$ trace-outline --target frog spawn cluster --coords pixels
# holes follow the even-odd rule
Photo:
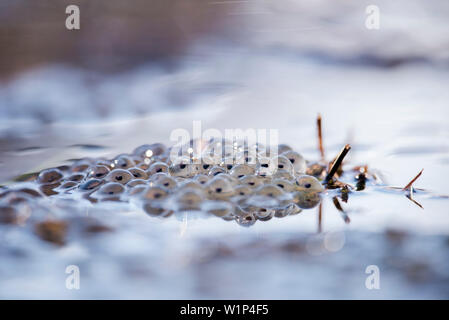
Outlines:
[[[37,189],[21,190],[28,195],[37,196],[45,195],[50,197],[59,194],[66,196],[82,197],[94,203],[105,201],[119,201],[130,202],[138,206],[151,216],[168,217],[174,213],[199,211],[204,212],[229,220],[234,220],[239,224],[245,226],[253,225],[257,220],[266,221],[274,217],[283,217],[299,213],[302,209],[314,207],[321,200],[319,195],[323,188],[320,182],[314,177],[305,174],[307,168],[305,159],[287,145],[280,145],[275,156],[270,156],[269,148],[259,145],[248,147],[224,141],[210,141],[202,144],[200,150],[196,151],[190,146],[177,150],[175,158],[173,150],[160,143],[139,146],[132,153],[119,155],[112,160],[101,158],[87,158],[76,161],[70,166],[47,169],[40,172],[36,179]],[[0,201],[8,201],[8,197],[0,195]]]

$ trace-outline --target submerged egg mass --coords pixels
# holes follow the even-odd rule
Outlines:
[[[306,175],[307,167],[305,159],[297,152],[287,145],[281,145],[277,148],[259,144],[251,146],[212,139],[209,143],[203,141],[201,149],[184,148],[188,152],[176,152],[160,143],[142,145],[129,154],[120,154],[111,159],[101,158],[86,158],[78,160],[70,166],[46,169],[40,172],[33,183],[39,198],[59,197],[66,199],[90,201],[92,205],[99,205],[103,202],[109,202],[109,205],[128,203],[134,208],[139,208],[150,216],[166,218],[174,213],[191,214],[195,212],[203,212],[246,227],[254,225],[258,221],[267,221],[275,217],[279,218],[300,213],[304,209],[316,206],[320,200],[320,193],[324,190],[320,181],[311,175]],[[26,197],[21,201],[10,202],[11,196],[6,196],[13,188],[0,191],[1,223],[14,223],[19,209],[15,207],[16,203],[31,202],[35,197]],[[278,153],[270,155],[271,151],[277,149]]]

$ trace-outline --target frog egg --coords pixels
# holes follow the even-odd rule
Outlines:
[[[264,177],[270,176],[276,171],[276,167],[275,167],[273,162],[269,158],[265,157],[259,157],[258,160],[258,164],[256,170],[256,175]]]
[[[186,181],[190,180],[192,178],[180,177],[171,177],[174,178],[178,185],[179,185],[185,182]]]
[[[105,158],[98,158],[93,161],[93,166],[105,166],[109,169],[111,169],[113,164],[112,160],[109,160]]]
[[[255,190],[256,195],[260,195],[265,196],[272,198],[277,198],[283,195],[284,193],[284,191],[279,187],[275,185],[263,185],[257,189]]]
[[[237,196],[247,197],[251,195],[253,193],[253,189],[246,185],[239,185],[234,188],[234,194]]]
[[[132,179],[134,180],[130,180],[126,185],[127,187],[132,188],[139,185],[143,185],[145,186],[147,185],[147,181],[142,179]]]
[[[35,203],[37,201],[34,199],[38,197],[32,196],[30,193],[28,193],[18,190],[9,190],[9,192],[6,192],[2,194],[2,203],[7,206],[8,205],[15,206],[15,207],[19,212],[21,208],[20,205],[30,204],[30,205]],[[38,192],[40,196],[39,197],[42,197],[42,195],[39,191],[35,190],[34,191]],[[30,208],[28,207],[24,207],[28,209]]]
[[[285,207],[276,208],[275,213],[275,217],[280,218],[282,218],[290,215],[294,215],[299,213],[302,211],[297,204],[293,203],[288,203],[290,204],[283,206]]]
[[[161,187],[154,186],[152,187],[147,187],[147,189],[140,193],[140,198],[142,201],[142,207],[144,211],[148,214],[152,216],[166,216],[171,210],[166,209],[165,206],[167,205],[165,201],[168,195],[168,191]]]
[[[206,156],[202,156],[200,165],[199,163],[198,166],[198,173],[201,174],[208,174],[209,170],[217,163],[213,158]]]
[[[261,208],[261,211],[258,211],[254,212],[255,215],[259,221],[261,221],[265,222],[271,220],[275,215],[275,210],[273,209],[269,209]]]
[[[294,195],[294,201],[300,208],[305,209],[309,209],[315,207],[321,201],[320,194],[321,193],[315,192],[295,192]]]
[[[271,208],[267,208],[259,206],[250,206],[245,209],[245,210],[254,214],[259,220],[266,221],[270,219],[274,216],[275,210]]]
[[[307,167],[307,168],[305,171],[306,174],[311,176],[318,177],[316,178],[322,177],[325,175],[327,168],[327,167],[319,163],[314,163]]]
[[[189,163],[190,160],[186,159],[184,159],[177,163],[173,163],[169,168],[169,172],[172,176],[177,177],[185,177],[185,178],[194,176],[197,172],[197,168],[195,164]]]
[[[165,179],[166,177],[170,177],[169,173],[167,172],[159,172],[154,174],[150,176],[149,177],[149,181],[151,181],[155,182],[160,179]]]
[[[202,190],[193,188],[186,188],[176,193],[174,197],[174,210],[178,211],[182,211],[201,210],[201,205],[204,199],[204,193]]]
[[[149,144],[144,144],[135,148],[131,153],[132,154],[142,158],[148,157],[149,158],[153,156],[154,155],[152,150],[151,149],[151,145]]]
[[[104,184],[96,191],[91,196],[104,201],[108,200],[109,201],[114,200],[112,201],[117,201],[120,199],[120,195],[123,194],[125,189],[123,185],[119,183],[113,182],[109,182],[105,184]]]
[[[293,174],[294,172],[294,168],[292,164],[289,159],[284,156],[280,155],[282,156],[273,157],[272,162],[275,168],[275,172],[286,172],[290,174]]]
[[[213,166],[209,171],[208,176],[213,177],[218,176],[218,175],[226,173],[226,169],[222,167],[218,166]]]
[[[252,195],[253,191],[250,187],[243,185],[239,185],[234,188],[234,194],[230,200],[231,200],[231,202],[241,206],[245,206],[247,198]]]
[[[225,221],[235,221],[236,217],[232,212],[226,215],[222,216],[221,215],[221,219]]]
[[[105,181],[100,179],[91,179],[79,185],[79,190],[84,191],[93,191],[99,188]]]
[[[273,211],[275,211],[274,216],[278,218],[283,218],[287,216],[288,216],[288,211],[283,208],[277,208]]]
[[[135,167],[136,164],[135,163],[131,156],[123,154],[115,158],[112,162],[111,167],[115,169],[127,169],[133,167]]]
[[[146,190],[142,193],[141,198],[143,200],[158,200],[165,199],[168,195],[169,194],[168,190],[162,187],[158,186],[151,186],[146,188]]]
[[[167,175],[168,176],[160,176],[156,179],[153,179],[150,181],[154,182],[154,185],[159,186],[161,186],[169,190],[175,189],[176,188],[178,184],[176,180],[173,178]]]
[[[72,190],[76,188],[80,184],[77,182],[71,181],[67,181],[61,184],[58,188],[59,191],[64,192]]]
[[[223,173],[218,176],[221,178],[223,178],[227,180],[231,183],[232,186],[235,186],[239,184],[239,180],[236,178],[227,173]]]
[[[64,179],[66,181],[76,182],[80,182],[85,179],[85,176],[87,176],[83,173],[75,173]]]
[[[61,180],[63,176],[62,172],[58,169],[54,168],[49,168],[51,169],[46,169],[40,172],[37,179],[37,182],[41,184],[55,183]]]
[[[286,157],[290,162],[293,166],[294,170],[296,174],[303,174],[305,173],[307,168],[306,161],[299,153],[292,150],[290,150],[282,153],[281,155]]]
[[[105,178],[105,180],[109,182],[117,182],[123,184],[123,185],[129,182],[133,177],[129,171],[128,170],[118,169],[113,169]]]
[[[203,185],[207,183],[210,179],[210,177],[204,174],[199,174],[192,178],[200,184]]]
[[[163,217],[167,215],[170,211],[171,210],[167,210],[163,207],[163,203],[159,201],[147,201],[142,204],[142,209],[149,215],[155,217]]]
[[[247,175],[249,176],[245,176],[239,179],[240,184],[249,186],[251,188],[256,188],[260,186],[264,183],[264,179],[259,176],[251,175]]]
[[[232,158],[225,158],[220,164],[219,166],[225,169],[226,172],[230,172],[233,168],[235,166],[234,159]]]
[[[252,167],[248,165],[244,164],[239,164],[232,168],[231,172],[230,170],[230,175],[236,178],[241,178],[245,176],[252,175],[254,175],[255,171],[256,170]]]
[[[68,165],[59,165],[61,166],[57,166],[56,168],[61,171],[65,173],[69,171],[70,171],[70,166]]]
[[[247,199],[246,204],[249,206],[256,206],[266,208],[272,208],[277,207],[284,202],[284,198],[289,195],[283,192],[281,188],[273,185],[263,185],[256,189],[254,195],[253,195]]]
[[[280,203],[279,200],[274,197],[272,197],[265,195],[260,195],[254,194],[252,195],[246,199],[245,203],[245,207],[256,207],[267,208],[272,208],[279,207]]]
[[[103,165],[97,165],[90,167],[88,170],[87,178],[92,178],[101,179],[105,177],[110,171],[111,170],[107,167]]]
[[[247,213],[245,214],[240,216],[240,215],[236,217],[236,222],[241,226],[245,227],[249,227],[255,224],[257,219],[256,220],[256,216],[252,213]]]
[[[168,165],[166,163],[160,162],[156,162],[152,164],[147,171],[148,175],[148,176],[152,176],[153,174],[160,173],[168,173],[169,169]]]
[[[14,205],[19,203],[23,203],[30,202],[30,204],[33,199],[33,198],[29,193],[25,193],[17,190],[9,190],[1,194],[0,198],[2,203],[6,205]],[[38,190],[39,194],[41,194]]]
[[[70,171],[75,172],[82,172],[86,170],[91,166],[94,164],[94,160],[90,158],[85,158],[78,160],[73,163],[70,168]]]
[[[135,179],[141,179],[145,180],[148,179],[148,174],[143,170],[139,168],[135,167],[129,169],[128,170]]]
[[[235,217],[242,216],[243,216],[249,213],[249,212],[245,206],[239,205],[235,205],[234,208],[233,214]]]
[[[202,157],[202,151],[200,150],[196,150],[193,146],[187,145],[189,146],[182,147],[178,152],[177,158],[182,158],[200,162],[200,160]],[[175,156],[174,158],[172,154],[171,156],[171,160],[172,162],[176,162]]]
[[[203,202],[201,208],[204,211],[214,215],[215,216],[223,218],[231,216],[233,211],[233,207],[230,203],[226,201],[209,200]]]
[[[295,203],[289,203],[284,209],[287,213],[290,216],[298,214],[302,212],[302,209]]]
[[[203,190],[203,185],[201,185],[198,181],[190,179],[186,179],[178,184],[178,189],[185,189],[190,188],[199,190]]]
[[[57,183],[49,184],[44,184],[40,186],[40,191],[46,195],[49,196],[58,194],[58,191],[54,190],[57,188],[62,184],[59,182],[55,182]]]
[[[151,158],[154,156],[159,156],[167,152],[167,148],[164,144],[160,143],[155,143],[153,144],[145,144],[140,146],[133,150],[132,154],[142,158]]]
[[[293,150],[289,145],[285,144],[279,144],[278,147],[278,154],[282,154],[289,151],[293,151]]]
[[[131,180],[127,185],[130,189],[129,188],[128,194],[133,196],[139,194],[143,193],[146,189],[147,188],[147,184],[146,183],[142,184],[135,184],[134,187],[131,183],[134,181],[140,182],[143,181],[139,179],[137,180]],[[128,186],[130,183],[131,185],[132,186]]]
[[[131,160],[135,163],[135,166],[136,168],[139,164],[144,163],[144,159],[141,158],[135,155],[130,155]]]
[[[272,184],[277,186],[286,192],[293,192],[295,189],[295,185],[291,182],[288,180],[282,178],[272,179]]]
[[[271,176],[272,180],[281,179],[282,179],[289,181],[294,182],[296,181],[296,177],[290,173],[286,171],[282,170],[278,170]]]
[[[152,158],[151,160],[147,158],[146,159],[138,164],[136,164],[136,168],[142,169],[143,170],[147,172],[151,164],[153,164],[155,162]]]
[[[234,191],[231,183],[225,178],[218,176],[209,181],[206,185],[206,188],[208,192],[210,200],[211,199],[221,200],[230,198],[234,193]]]
[[[315,177],[306,175],[301,175],[303,176],[299,176],[296,180],[296,190],[302,192],[319,192],[317,193],[324,191],[324,189],[321,183]]]

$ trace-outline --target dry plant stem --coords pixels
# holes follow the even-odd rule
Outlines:
[[[415,204],[422,209],[424,209],[422,205],[420,203],[413,199],[413,195],[414,191],[413,185],[409,185],[411,186],[407,189],[406,199],[407,198]]]
[[[318,145],[321,157],[321,159],[324,163],[325,159],[325,156],[323,144],[322,131],[322,118],[320,114],[318,114],[317,121],[318,139]]]
[[[329,182],[333,177],[341,165],[343,161],[343,160],[349,151],[350,151],[351,147],[348,143],[340,152],[336,159],[333,163],[332,166],[329,171],[323,182],[325,184],[329,183]]]
[[[413,199],[411,195],[410,194],[405,196],[407,197],[407,198],[415,204],[422,209],[424,209],[424,208],[420,203]]]
[[[411,187],[416,180],[420,177],[424,169],[422,169],[406,186],[401,190],[404,191],[410,188],[411,188]]]
[[[335,206],[338,211],[344,212],[343,208],[342,208],[340,203],[337,197],[335,197],[337,196],[333,197],[333,202]]]

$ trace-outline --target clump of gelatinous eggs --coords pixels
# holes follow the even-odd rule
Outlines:
[[[168,148],[160,143],[142,145],[128,154],[121,154],[111,159],[99,158],[86,158],[76,161],[69,165],[43,170],[31,181],[6,188],[0,192],[0,223],[19,223],[23,214],[19,204],[30,202],[35,198],[56,197],[88,200],[94,205],[112,201],[127,203],[153,217],[167,217],[175,213],[187,213],[200,212],[218,217],[228,221],[234,221],[243,226],[250,226],[259,221],[267,221],[275,217],[283,217],[300,213],[302,209],[312,208],[318,204],[323,187],[317,178],[306,174],[308,170],[305,159],[286,144],[275,147],[258,144],[249,146],[245,143],[229,142],[223,139],[212,139],[208,141],[192,141],[185,146]]]

